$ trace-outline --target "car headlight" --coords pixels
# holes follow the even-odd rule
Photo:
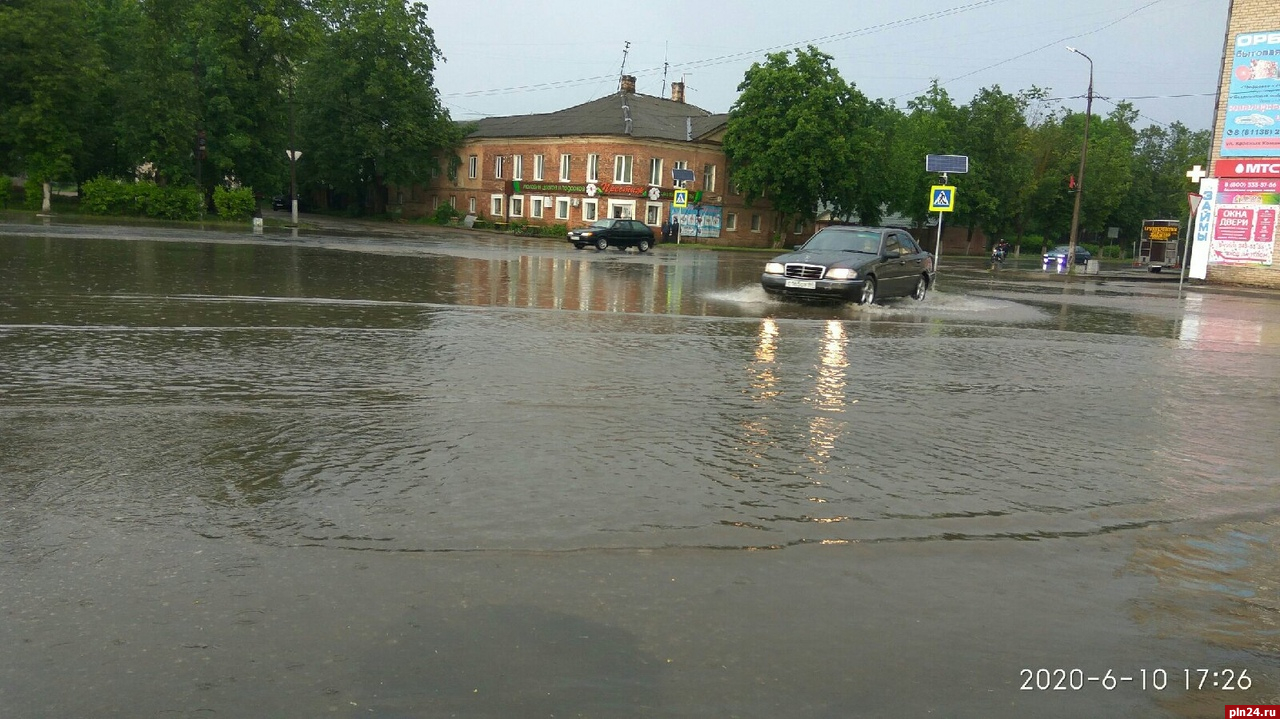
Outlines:
[[[769,274],[784,274],[784,266],[782,263],[774,262],[770,262],[765,265],[764,273]]]
[[[840,280],[852,279],[857,277],[857,273],[856,270],[845,268],[834,268],[827,271],[825,276],[829,279]]]
[[[593,236],[594,232],[585,232],[581,233],[580,237],[589,237]]]

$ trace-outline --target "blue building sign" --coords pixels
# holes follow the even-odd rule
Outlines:
[[[671,215],[680,225],[682,238],[698,237],[703,238],[720,238],[722,221],[722,206],[702,205],[682,208],[671,207]]]

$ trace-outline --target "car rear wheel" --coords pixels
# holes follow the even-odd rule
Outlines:
[[[927,278],[922,274],[917,280],[917,282],[911,296],[915,301],[923,301],[927,295],[928,287],[928,283]]]
[[[862,305],[875,304],[877,288],[875,278],[871,277],[867,277],[864,281],[861,294],[857,300],[857,304]]]
[[[647,252],[650,248],[650,244],[648,240],[641,239],[636,246],[639,253],[643,253]]]
[[[608,240],[605,238],[600,238],[595,241],[595,246],[598,251],[603,251],[607,250],[608,246]]]

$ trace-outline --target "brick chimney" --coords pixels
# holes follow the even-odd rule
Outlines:
[[[636,90],[636,77],[629,75],[621,75],[620,92],[624,94],[635,94]]]
[[[671,85],[671,100],[680,103],[684,103],[685,101],[684,93],[685,89],[685,84],[682,82],[673,82]]]

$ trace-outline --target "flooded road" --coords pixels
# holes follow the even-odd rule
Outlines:
[[[1169,283],[1071,281],[1035,273],[989,272],[954,261],[930,297],[869,307],[796,305],[771,301],[757,284],[765,254],[659,249],[652,254],[576,251],[562,242],[420,228],[249,235],[180,229],[0,224],[0,711],[2,717],[269,716],[480,717],[1221,716],[1223,704],[1278,704],[1280,299],[1194,290],[1180,300]],[[1065,690],[1037,689],[1037,670],[1064,670]]]

